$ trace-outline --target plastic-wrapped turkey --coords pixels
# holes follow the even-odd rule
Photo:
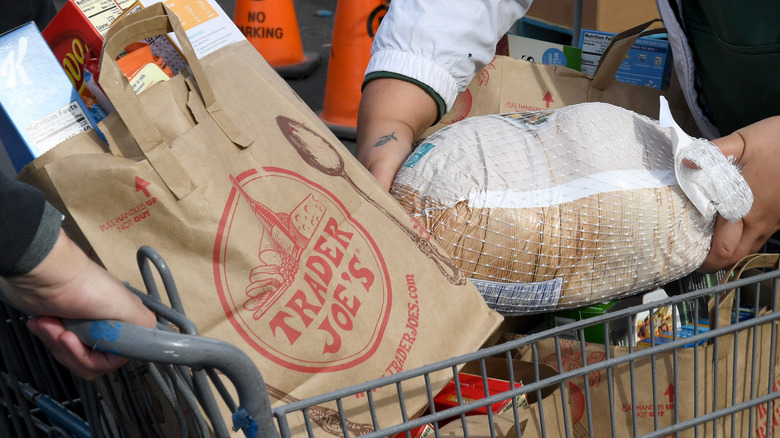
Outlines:
[[[710,247],[714,218],[718,212],[735,221],[749,210],[753,196],[737,169],[707,140],[694,139],[686,157],[700,165],[702,170],[682,169],[673,142],[682,131],[660,127],[657,121],[613,105],[601,103],[587,103],[550,111],[472,117],[444,128],[427,138],[412,154],[397,175],[392,190],[397,200],[425,227],[440,246],[452,256],[494,309],[509,315],[584,305],[647,290],[692,272],[702,264]],[[677,174],[692,172],[691,183],[683,183],[688,195],[681,189],[674,171],[677,163]],[[690,199],[699,200],[695,207]]]

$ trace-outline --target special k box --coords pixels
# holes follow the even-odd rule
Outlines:
[[[14,167],[17,172],[34,159],[63,141],[80,133],[94,129],[96,123],[90,112],[64,72],[34,23],[29,23],[0,36],[0,103],[3,112],[0,121],[0,138]]]

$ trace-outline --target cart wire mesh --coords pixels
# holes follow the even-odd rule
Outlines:
[[[5,329],[1,331],[0,436],[233,436],[228,423],[248,437],[261,436],[480,436],[555,437],[648,436],[771,436],[777,429],[776,420],[780,415],[777,361],[778,280],[780,270],[762,269],[723,285],[700,288],[563,326],[533,330],[525,334],[499,333],[490,345],[472,353],[303,399],[272,404],[259,369],[235,346],[201,336],[186,314],[168,266],[153,249],[141,248],[138,258],[147,293],[133,289],[158,316],[157,331],[123,324],[115,341],[90,338],[89,329],[94,324],[117,324],[111,321],[68,322],[68,326],[95,348],[135,358],[128,365],[96,382],[85,382],[68,374],[24,328],[25,315],[4,308]],[[616,347],[614,326],[623,320],[629,332],[620,334],[633,340],[635,315],[668,307],[678,320],[682,303],[689,303],[692,321],[711,317],[712,326],[683,336],[675,325],[667,337],[657,335],[654,318],[649,318],[651,338],[643,342]],[[391,419],[377,415],[376,390],[389,388],[394,390],[398,417]],[[442,388],[432,384],[435,373],[447,373],[454,384],[454,405],[445,407],[436,401]],[[482,381],[483,392],[479,397],[463,392],[460,384],[466,370]],[[723,322],[711,310],[725,307],[753,313],[744,319]],[[342,402],[349,398],[366,402],[360,416],[345,410]],[[603,332],[604,344],[586,342],[586,331],[595,328]],[[411,410],[409,400],[422,394],[429,404],[425,410]],[[489,379],[499,376],[510,384],[498,392],[490,390]],[[163,282],[165,298],[158,292],[157,281]],[[235,414],[225,419],[224,409]]]

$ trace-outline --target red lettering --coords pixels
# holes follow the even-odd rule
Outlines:
[[[766,416],[767,410],[766,406],[765,404],[761,404],[756,407],[756,409],[759,415],[759,418],[763,418]]]
[[[403,369],[399,365],[397,361],[393,360],[390,364],[385,370],[387,374],[394,374],[401,371]]]
[[[327,247],[326,244],[330,241],[323,236],[320,236],[313,248],[315,252],[320,253],[333,263],[333,265],[338,266],[340,265],[343,259],[344,253],[341,249],[337,248]]]
[[[308,301],[305,293],[299,289],[293,295],[290,300],[286,303],[285,307],[286,307],[294,312],[299,316],[305,327],[309,326],[321,309],[321,306],[317,306],[310,303]]]
[[[326,302],[327,288],[320,284],[312,277],[307,273],[304,276],[304,281],[309,285],[310,289],[314,292],[318,299],[320,304],[322,305]]]
[[[346,290],[346,287],[340,284],[336,288],[334,292],[334,298],[346,308],[353,317],[355,317],[361,305],[361,301],[357,297],[353,296],[352,299],[352,304],[350,305],[348,298],[340,295]]]
[[[338,227],[338,222],[334,218],[330,218],[324,228],[324,232],[341,244],[342,248],[347,249],[349,242],[352,238],[354,233],[350,233],[345,231],[341,231]]]
[[[290,345],[294,345],[294,344],[300,336],[301,332],[293,328],[288,324],[286,320],[293,316],[283,311],[281,311],[268,323],[275,337],[277,334],[277,329],[281,329],[289,341]]]
[[[339,328],[340,328],[344,331],[351,331],[353,328],[353,324],[352,320],[346,310],[342,307],[335,303],[331,304],[331,313]]]
[[[773,431],[779,424],[780,426],[780,413],[776,407],[773,411],[773,418],[772,422],[774,427],[773,426]]]
[[[313,255],[308,258],[306,263],[306,267],[314,273],[317,274],[322,281],[323,284],[328,285],[331,280],[333,275],[333,271],[331,267],[325,260],[318,256]]]
[[[328,317],[320,324],[319,329],[325,332],[330,335],[331,341],[326,343],[323,349],[323,353],[336,353],[340,350],[341,344],[341,338],[336,331],[332,326]]]
[[[353,255],[353,256],[348,265],[348,269],[350,274],[361,283],[367,292],[369,291],[373,284],[375,280],[375,276],[373,272],[369,269],[364,267],[363,268],[357,267],[360,262],[357,255]]]
[[[669,403],[673,403],[674,402],[675,394],[675,388],[673,383],[670,383],[670,384],[667,389],[664,393],[665,396],[666,394],[669,398]]]

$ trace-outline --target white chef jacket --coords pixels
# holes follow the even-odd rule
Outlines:
[[[436,100],[439,107],[439,117],[451,109],[458,94],[466,89],[476,73],[491,61],[495,52],[495,45],[511,26],[527,12],[533,0],[391,0],[388,12],[378,29],[372,45],[372,57],[366,69],[366,82],[377,77],[401,77],[422,87]],[[657,0],[658,9],[667,29],[674,56],[675,68],[687,101],[702,135],[713,139],[720,134],[698,105],[692,54],[681,25],[676,19],[673,8],[678,7],[677,1]]]
[[[429,92],[439,105],[439,117],[451,108],[458,94],[465,90],[477,72],[493,60],[496,43],[516,21],[525,14],[532,0],[391,0],[388,12],[378,29],[373,41],[371,58],[366,71],[366,81],[383,76],[395,77],[399,75],[421,86]]]

